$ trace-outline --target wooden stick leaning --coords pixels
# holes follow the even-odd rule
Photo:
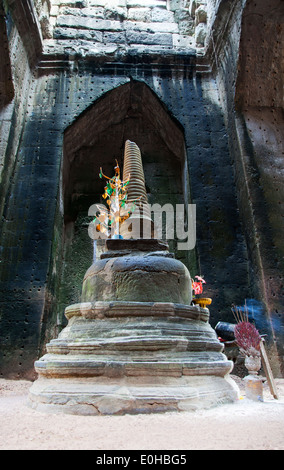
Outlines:
[[[264,344],[264,339],[261,339],[260,344],[260,350],[262,363],[265,374],[266,375],[270,390],[271,394],[276,399],[280,398],[278,396],[274,379],[270,365]]]

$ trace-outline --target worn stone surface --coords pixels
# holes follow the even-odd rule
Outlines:
[[[54,28],[53,37],[55,40],[54,47],[58,48],[57,40],[84,39],[89,41],[94,40],[100,41],[98,32],[104,31],[106,35],[104,39],[105,44],[112,42],[124,48],[129,48],[133,44],[138,44],[155,45],[161,48],[165,46],[177,49],[183,47],[182,41],[173,40],[173,34],[180,35],[189,34],[194,42],[193,29],[187,26],[190,18],[188,11],[184,8],[184,13],[182,17],[172,11],[166,9],[166,2],[161,1],[159,2],[149,2],[144,4],[127,2],[121,3],[104,4],[104,9],[99,4],[91,4],[87,7],[78,8],[76,4],[68,4],[67,8],[65,4],[61,4],[61,8],[56,11],[57,15],[54,21]]]
[[[10,59],[1,62],[4,89],[7,84],[6,78],[11,76],[14,92],[6,95],[0,110],[1,188],[1,373],[5,376],[32,376],[34,358],[49,339],[56,336],[66,321],[63,314],[65,306],[78,300],[82,279],[93,255],[93,247],[87,235],[87,209],[102,192],[97,180],[97,163],[101,158],[111,173],[113,156],[121,157],[121,138],[140,135],[139,146],[146,149],[144,163],[150,201],[180,203],[188,200],[197,204],[197,253],[178,253],[193,274],[203,274],[206,279],[206,295],[212,297],[211,324],[216,324],[220,319],[232,321],[230,305],[252,298],[260,308],[252,316],[263,334],[267,331],[271,340],[269,352],[276,374],[280,373],[279,362],[283,356],[283,280],[281,235],[282,231],[282,178],[281,151],[283,81],[281,53],[282,47],[282,15],[279,1],[260,2],[190,1],[185,6],[179,1],[159,1],[117,1],[115,10],[101,0],[55,0],[49,12],[48,1],[5,2],[5,20],[2,24],[1,57]],[[206,4],[208,33],[204,45],[195,49],[195,11]],[[172,35],[172,44],[127,44],[126,33],[158,40],[164,35]],[[61,17],[77,19],[89,27],[77,27],[59,25]],[[130,10],[144,9],[146,21],[129,19]],[[53,38],[44,39],[47,14]],[[144,87],[121,89],[131,80],[139,82]],[[72,205],[64,206],[66,193],[74,198]],[[136,114],[137,96],[144,95],[138,107],[139,119]],[[67,179],[60,173],[63,160]],[[179,135],[173,122],[181,127],[182,140]],[[113,140],[107,130],[107,121],[112,128]],[[185,167],[189,172],[181,183]],[[108,92],[117,91],[109,101]],[[104,30],[98,26],[101,21],[108,29]],[[131,104],[129,116],[125,100]],[[172,140],[178,142],[176,153]],[[169,248],[176,253],[176,245]]]
[[[117,380],[113,384],[110,378],[106,383],[102,380],[90,379],[82,384],[81,380],[66,380],[62,383],[60,379],[41,379],[35,382],[30,392],[28,405],[37,410],[45,412],[90,415],[120,415],[124,414],[178,411],[194,411],[207,408],[236,400],[238,393],[229,379],[225,380],[219,377],[185,377],[181,379],[163,379],[163,385],[152,379],[148,379],[146,383],[138,378]]]
[[[196,44],[199,46],[204,46],[207,33],[207,29],[206,24],[201,22],[202,23],[199,23],[195,29],[195,36]]]
[[[191,279],[190,274],[185,266],[181,262],[156,251],[154,252],[149,251],[141,252],[138,242],[136,250],[132,243],[129,244],[131,253],[122,255],[122,253],[118,243],[119,256],[107,258],[99,259],[88,269],[83,280],[82,299],[83,302],[89,302],[98,300],[109,301],[115,300],[122,301],[130,301],[145,302],[149,301],[160,302],[171,302],[185,304],[189,305],[191,301]],[[123,240],[123,245],[127,244],[127,240]],[[142,240],[142,247],[144,243]]]
[[[12,78],[11,65],[9,54],[9,46],[7,36],[7,28],[4,16],[4,9],[1,3],[0,8],[0,39],[3,45],[2,47],[3,53],[0,70],[0,109],[11,101],[14,95],[14,87]]]
[[[199,6],[195,11],[195,24],[198,25],[200,23],[207,23],[207,12],[204,6]]]
[[[276,375],[283,373],[283,368],[276,358],[283,356],[282,341],[276,340],[284,331],[282,310],[283,294],[283,250],[278,236],[282,230],[283,216],[278,213],[283,201],[281,193],[283,169],[279,167],[279,157],[282,153],[283,120],[280,116],[283,105],[282,89],[283,85],[283,59],[281,55],[283,39],[283,15],[280,2],[276,1],[266,2],[261,1],[256,4],[250,1],[246,5],[242,16],[240,9],[236,7],[230,14],[230,34],[221,40],[218,33],[223,27],[223,23],[220,19],[215,21],[214,49],[221,51],[214,58],[215,64],[222,63],[222,67],[218,71],[218,85],[224,98],[222,104],[228,124],[228,134],[231,152],[236,171],[236,183],[241,219],[248,249],[250,289],[251,297],[258,301],[252,316],[261,331],[266,331],[270,338],[269,345],[269,355]],[[223,19],[228,15],[225,5],[220,4]],[[255,21],[249,21],[253,14]]]

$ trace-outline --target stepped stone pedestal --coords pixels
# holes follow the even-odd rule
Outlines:
[[[64,311],[69,323],[58,337],[47,344],[47,353],[34,364],[39,377],[30,388],[29,405],[38,410],[88,415],[138,413],[192,410],[209,407],[234,401],[238,398],[238,388],[229,375],[233,365],[222,352],[223,346],[218,340],[215,332],[209,324],[209,309],[191,305],[191,279],[187,268],[170,254],[166,243],[156,240],[141,240],[107,240],[98,242],[98,254],[96,262],[87,271],[83,282],[82,302],[67,307]]]

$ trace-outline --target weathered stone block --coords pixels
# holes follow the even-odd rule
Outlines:
[[[173,43],[171,34],[164,33],[151,33],[153,34],[145,33],[127,32],[126,34],[126,38],[129,43],[136,44],[145,44],[156,45],[154,44],[161,45],[172,46]]]
[[[157,32],[178,33],[179,31],[178,25],[177,23],[173,23],[163,22],[164,23],[154,22],[149,23],[143,22],[139,22],[125,21],[123,26],[127,30],[132,30],[144,32]]]
[[[103,34],[103,42],[106,43],[114,43],[125,44],[126,42],[126,37],[125,32],[107,32]]]
[[[99,6],[106,7],[113,6],[113,2],[109,1],[101,0],[88,0],[90,6]],[[116,0],[115,5],[118,7],[126,7],[127,1],[128,0]]]
[[[165,1],[157,0],[127,0],[127,6],[130,7],[139,7],[137,8],[144,7],[151,7],[149,8],[156,7],[162,7],[166,8],[166,3]]]
[[[46,54],[50,54],[54,53],[59,54],[69,54],[70,56],[79,54],[83,56],[96,56],[101,55],[101,56],[115,53],[117,49],[117,45],[113,44],[103,44],[99,42],[92,43],[90,40],[82,39],[60,39],[56,40],[49,40],[46,42],[44,51]],[[64,113],[66,114],[66,124],[69,120],[68,113]],[[84,102],[82,99],[80,104],[84,108]]]
[[[113,4],[114,3],[103,0],[88,0],[89,6],[100,6],[107,7],[113,5]],[[127,0],[116,0],[116,6],[119,7],[126,7],[127,3]]]
[[[200,6],[205,7],[203,6],[207,5],[207,0],[190,0],[189,9],[190,14],[193,18],[195,15],[195,13],[196,9],[200,7]]]
[[[177,48],[193,48],[195,45],[195,41],[193,37],[191,36],[178,34],[174,34],[172,35],[173,41],[173,46]]]
[[[170,23],[175,21],[174,14],[172,11],[166,10],[162,8],[153,8],[152,11],[152,21],[157,22],[168,22]]]
[[[53,5],[51,8],[50,12],[50,16],[57,16],[59,13],[59,6],[57,6]]]
[[[197,8],[195,12],[195,24],[198,25],[200,23],[206,23],[207,21],[207,13],[206,9],[202,6],[201,6]]]
[[[57,18],[57,26],[63,26],[77,28],[91,29],[104,30],[120,31],[123,29],[122,24],[118,21],[104,20],[93,18],[62,15]]]
[[[78,16],[94,18],[95,17],[104,19],[105,15],[104,8],[100,7],[89,7],[80,9],[76,8],[71,8],[65,7],[67,8],[61,8],[60,11],[60,15],[67,15]]]
[[[69,28],[59,27],[54,30],[54,34],[53,34],[55,39],[77,39],[94,40],[100,42],[104,41],[103,40],[103,32],[99,31],[82,29],[74,28]]]
[[[105,18],[108,19],[119,21],[120,21],[124,20],[127,16],[127,8],[115,7],[111,5],[110,6],[106,6],[104,9],[105,13]]]
[[[190,15],[189,14],[188,10],[184,9],[180,9],[182,10],[178,10],[175,14],[176,21],[178,22],[180,35],[181,34],[185,34],[192,35],[194,32],[194,22]]]
[[[169,3],[170,8],[172,11],[176,11],[180,9],[182,9],[180,8],[187,5],[180,5],[183,3],[183,4],[186,2],[181,2],[180,0],[170,0]]]
[[[130,8],[128,11],[128,19],[131,20],[146,22],[150,22],[151,20],[151,9],[149,8]]]
[[[82,8],[87,6],[87,0],[60,0],[60,5],[64,5],[72,7],[80,7]]]
[[[207,33],[207,27],[205,23],[199,23],[196,28],[195,31],[195,35],[196,45],[199,46],[204,46]]]

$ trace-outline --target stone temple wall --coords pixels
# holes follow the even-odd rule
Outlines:
[[[225,9],[226,2],[168,1],[157,0],[102,2],[98,0],[26,1],[27,9],[13,0],[7,0],[3,4],[9,59],[3,81],[8,84],[10,72],[13,88],[8,103],[1,103],[1,153],[2,163],[1,195],[2,213],[1,240],[1,293],[0,306],[1,352],[0,369],[3,377],[34,377],[34,359],[41,355],[48,340],[55,337],[65,324],[64,307],[79,300],[83,276],[92,261],[93,247],[87,233],[89,206],[101,192],[97,178],[99,165],[111,174],[113,158],[121,158],[123,153],[123,138],[137,139],[142,153],[149,201],[164,204],[169,200],[173,203],[194,202],[197,208],[197,248],[189,252],[178,251],[174,241],[171,248],[188,267],[192,276],[202,273],[207,281],[205,295],[213,298],[210,316],[213,327],[219,320],[232,321],[231,304],[243,304],[245,299],[253,298],[266,307],[258,280],[263,274],[256,269],[256,260],[251,254],[246,220],[255,225],[245,210],[246,204],[240,197],[240,152],[236,144],[234,102],[244,2],[234,2],[234,12]],[[278,350],[282,335],[280,327],[273,351],[274,367],[278,371]],[[271,336],[271,325],[262,318],[270,318],[267,310],[259,320]]]
[[[235,178],[241,222],[248,250],[250,289],[252,299],[259,299],[266,308],[261,310],[256,302],[253,314],[260,330],[271,329],[273,340],[271,346],[274,355],[283,356],[283,341],[279,339],[283,334],[283,270],[284,250],[282,238],[283,228],[283,139],[284,135],[283,118],[283,72],[284,68],[283,55],[283,5],[277,0],[256,2],[236,2],[229,15],[226,12],[226,5],[221,3],[218,16],[221,20],[215,22],[215,30],[208,52],[212,57],[211,62],[214,66],[217,85],[220,92],[225,118],[227,125],[230,150],[234,164]],[[226,18],[228,34],[220,34],[224,29],[224,18]]]

